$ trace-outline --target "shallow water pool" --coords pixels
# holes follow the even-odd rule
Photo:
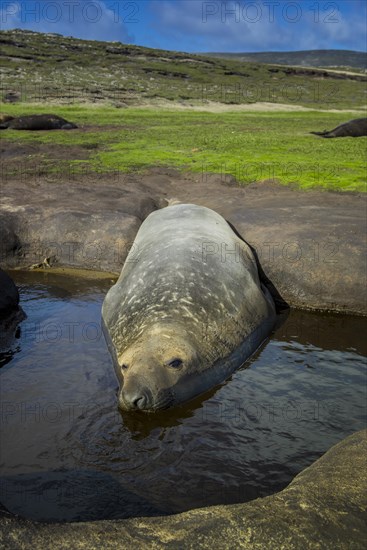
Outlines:
[[[268,495],[285,487],[293,477],[338,441],[366,425],[366,344],[363,337],[367,328],[367,318],[294,311],[248,363],[224,383],[184,406],[154,414],[122,413],[117,410],[117,382],[100,326],[100,312],[103,299],[112,282],[42,273],[13,272],[12,276],[20,289],[22,307],[28,316],[21,326],[11,351],[1,356],[0,383],[1,405],[0,440],[0,502],[12,512],[38,521],[75,521],[169,514],[197,507],[242,502]]]

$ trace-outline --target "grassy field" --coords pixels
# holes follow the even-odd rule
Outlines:
[[[233,175],[241,185],[274,178],[283,184],[294,184],[303,189],[318,188],[345,191],[366,191],[366,179],[365,156],[367,138],[322,139],[308,133],[312,130],[331,129],[340,123],[356,117],[354,113],[288,112],[227,112],[221,113],[130,108],[126,109],[117,109],[113,107],[77,105],[47,108],[43,105],[0,105],[0,110],[13,115],[52,112],[78,124],[80,129],[71,131],[31,132],[6,130],[1,132],[2,139],[18,143],[35,142],[70,147],[79,145],[89,151],[89,160],[69,159],[75,170],[83,171],[87,167],[98,172],[119,171],[125,172],[142,171],[153,166],[168,166],[195,172],[210,172]],[[64,170],[64,164],[48,158],[44,161],[49,171]]]
[[[335,74],[336,70],[315,69],[239,61],[233,58],[227,59],[147,48],[126,44],[84,40],[18,30],[0,32],[1,49],[0,96],[11,91],[18,92],[23,102],[38,102],[42,104],[73,104],[90,103],[133,106],[163,98],[170,102],[194,103],[212,101],[227,104],[250,104],[261,102],[301,105],[314,109],[334,109],[363,108],[365,104],[367,75]],[[345,59],[345,54],[336,54],[340,62]]]

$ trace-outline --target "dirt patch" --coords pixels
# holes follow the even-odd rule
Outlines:
[[[23,143],[24,144],[2,140],[0,146],[0,160],[2,175],[6,179],[14,177],[17,178],[24,173],[34,172],[38,175],[39,171],[43,166],[60,165],[60,162],[66,162],[70,163],[70,159],[77,160],[87,160],[90,156],[88,149],[88,144],[84,145],[76,146],[53,144],[46,144],[37,142]]]
[[[143,131],[144,127],[139,127],[135,125],[126,125],[117,123],[119,124],[99,125],[86,125],[78,126],[77,132],[80,133],[106,132],[113,131],[127,130],[132,131],[139,129]]]
[[[237,105],[231,104],[225,104],[208,100],[200,103],[187,101],[175,102],[162,99],[158,99],[155,101],[146,101],[146,104],[142,100],[138,105],[134,105],[134,108],[157,108],[177,110],[184,110],[205,111],[214,113],[229,112],[290,112],[313,111],[331,113],[365,113],[366,109],[318,109],[314,107],[310,108],[295,104],[290,104],[263,102],[257,102],[246,104],[241,104]]]

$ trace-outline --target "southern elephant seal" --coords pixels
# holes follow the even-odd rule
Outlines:
[[[5,113],[0,113],[0,124],[6,123],[13,119],[14,117]]]
[[[167,408],[190,399],[223,381],[251,355],[272,330],[276,318],[274,304],[269,292],[260,282],[256,262],[248,245],[237,236],[225,220],[217,213],[207,208],[191,204],[179,204],[161,209],[150,214],[142,224],[116,284],[107,293],[102,308],[102,322],[107,343],[113,357],[118,378],[120,382],[119,407],[126,410],[139,409],[149,411]]]
[[[0,124],[0,129],[29,130],[35,131],[42,130],[52,130],[57,129],[68,130],[77,128],[76,125],[56,115],[48,114],[41,114],[39,115],[33,115],[17,117]]]
[[[348,137],[358,137],[367,136],[367,118],[361,118],[357,119],[354,119],[347,122],[339,125],[334,129],[329,131],[325,130],[321,132],[309,132],[312,134],[320,136],[325,138]]]

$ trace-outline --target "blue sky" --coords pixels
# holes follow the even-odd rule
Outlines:
[[[307,49],[348,49],[366,51],[367,3],[363,0],[339,0],[335,2],[308,0],[289,1],[285,0],[162,0],[0,0],[0,24],[2,30],[20,28],[43,32],[54,32],[79,38],[122,42],[158,48],[191,52],[220,51],[232,52],[261,51],[281,51]]]

